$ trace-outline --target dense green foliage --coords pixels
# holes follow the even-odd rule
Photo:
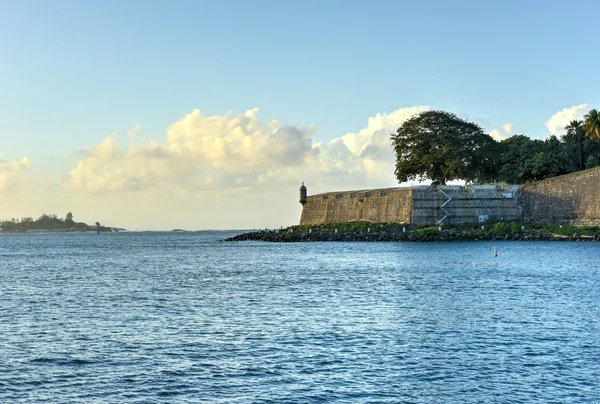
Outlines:
[[[439,236],[441,232],[438,228],[424,228],[422,229],[417,229],[413,231],[412,232],[413,235],[420,237],[425,236],[434,237]]]
[[[592,110],[585,116],[584,121],[573,120],[565,128],[567,133],[560,138],[553,135],[544,140],[532,139],[524,135],[515,135],[499,142],[488,135],[476,124],[460,119],[456,115],[441,111],[427,111],[416,115],[404,123],[391,138],[396,155],[396,176],[399,182],[430,179],[435,184],[444,184],[448,181],[458,179],[464,180],[469,183],[478,182],[495,182],[518,183],[531,182],[590,168],[600,165],[600,115],[597,110]]]
[[[585,121],[584,125],[586,136],[591,139],[600,140],[600,114],[598,110],[592,109],[589,113],[584,116]]]
[[[64,219],[60,218],[55,214],[44,214],[35,220],[31,217],[26,217],[19,219],[14,218],[10,220],[6,220],[0,221],[0,232],[6,232],[10,233],[19,232],[27,232],[33,230],[72,231],[91,231],[97,229],[82,222],[75,222],[73,219],[73,215],[70,211]],[[111,229],[107,227],[100,227],[100,231],[111,231]]]
[[[495,141],[488,135],[478,125],[461,119],[455,115],[444,111],[426,111],[409,119],[391,136],[397,159],[395,172],[399,182],[430,179],[436,184],[445,184],[448,180],[463,179],[469,181],[480,181],[489,179],[489,174],[494,172]]]

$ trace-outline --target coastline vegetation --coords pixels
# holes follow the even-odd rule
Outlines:
[[[20,219],[14,218],[10,220],[0,220],[0,233],[27,233],[33,231],[40,231],[44,230],[56,232],[62,231],[69,232],[85,232],[98,230],[101,232],[112,232],[114,229],[110,227],[102,226],[97,222],[92,226],[82,222],[77,222],[73,220],[73,215],[70,211],[64,218],[60,218],[55,214],[42,214],[39,218],[34,220],[32,217],[24,217]]]

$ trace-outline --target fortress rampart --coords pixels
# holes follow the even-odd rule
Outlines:
[[[491,220],[521,220],[544,223],[583,225],[600,225],[600,167],[552,178],[518,187],[491,185],[465,186],[422,186],[325,193],[306,197],[306,187],[301,201],[304,205],[300,222],[302,225],[359,221],[387,223],[422,224],[428,225],[470,223]]]
[[[411,217],[412,195],[412,188],[391,188],[389,189],[382,189],[327,193],[309,196],[303,208],[300,224],[337,223],[359,221],[387,223],[410,223]]]
[[[557,224],[588,225],[600,225],[600,167],[556,177],[525,185],[520,189],[520,201],[522,205],[523,217],[524,221],[532,221]]]
[[[411,224],[449,224],[472,223],[490,220],[518,220],[521,214],[517,196],[517,188],[492,185],[482,185],[478,186],[455,186],[421,187],[413,190]]]
[[[520,210],[516,196],[516,188],[494,186],[442,186],[438,187],[422,186],[402,188],[391,188],[355,191],[325,193],[307,197],[304,203],[300,225],[359,221],[414,224],[454,224],[492,219],[514,220],[520,218]]]

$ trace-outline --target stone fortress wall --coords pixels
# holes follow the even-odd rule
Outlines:
[[[301,225],[310,225],[359,221],[434,225],[443,224],[475,223],[480,221],[517,220],[534,221],[542,223],[585,225],[600,225],[600,167],[549,179],[519,187],[491,185],[465,186],[423,186],[326,193],[308,196],[305,201],[300,222]]]
[[[419,187],[413,191],[411,224],[447,224],[476,223],[480,221],[497,220],[518,220],[521,215],[517,197],[517,187],[506,187],[494,185],[480,185],[476,186],[455,186]]]
[[[590,169],[552,178],[525,185],[520,190],[520,200],[522,207],[523,220],[557,224],[588,225],[600,225],[600,167]]]
[[[483,215],[490,220],[496,219],[513,220],[519,218],[520,212],[515,194],[516,189],[496,186],[474,186],[470,187],[450,186],[431,187],[426,185],[417,187],[391,188],[343,192],[334,192],[308,196],[304,205],[300,222],[301,225],[360,221],[386,223],[429,224],[455,224],[467,222],[478,222]]]
[[[382,189],[327,193],[309,196],[303,208],[300,225],[309,224],[336,223],[362,221],[384,223],[410,223],[411,217],[412,195],[412,188],[391,188]]]

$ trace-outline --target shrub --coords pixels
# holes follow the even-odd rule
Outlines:
[[[519,233],[520,229],[520,226],[515,222],[511,222],[510,226],[510,230],[512,234],[516,234]]]
[[[435,237],[439,236],[440,232],[437,228],[425,228],[423,229],[418,229],[413,231],[413,235],[420,237],[425,236],[431,236]]]
[[[496,234],[508,234],[510,231],[511,233],[511,228],[508,223],[502,222],[498,222],[500,223],[496,223],[493,228],[493,233]]]

